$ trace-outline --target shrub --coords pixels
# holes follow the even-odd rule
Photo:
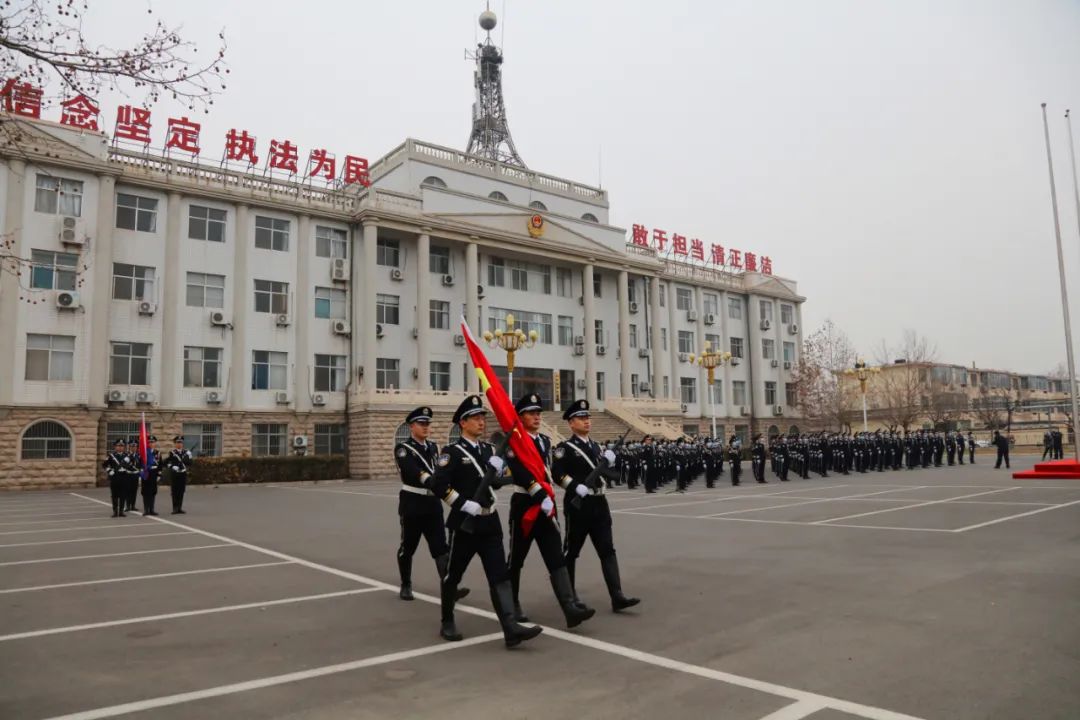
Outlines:
[[[197,458],[190,468],[188,484],[260,483],[341,479],[348,477],[348,462],[344,456],[318,456],[252,457],[237,456],[233,457],[219,457]],[[163,472],[162,481],[167,484],[169,472]]]

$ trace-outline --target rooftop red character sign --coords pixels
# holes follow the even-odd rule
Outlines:
[[[648,229],[642,225],[638,224],[634,224],[632,227],[632,244],[640,246],[649,247]]]
[[[691,240],[691,249],[690,254],[692,258],[700,261],[704,261],[704,247],[701,240],[696,238]]]
[[[686,237],[675,232],[672,236],[673,253],[684,256],[687,255],[687,241]]]
[[[43,91],[39,88],[33,86],[26,82],[19,83],[14,79],[8,79],[0,93],[4,100],[4,108],[7,112],[40,120]]]
[[[723,266],[725,265],[725,250],[723,246],[715,244],[711,244],[711,264]]]
[[[169,117],[168,124],[168,134],[165,149],[176,148],[196,156],[200,153],[199,142],[200,124],[190,121],[186,116],[179,119]]]
[[[744,255],[745,270],[748,272],[757,272],[757,256],[751,252],[746,252]]]
[[[739,270],[743,269],[741,254],[741,250],[731,249],[729,252],[729,259],[728,264],[734,269]]]
[[[150,142],[150,137],[149,133],[151,125],[150,119],[151,115],[150,110],[129,105],[119,106],[117,113],[117,117],[114,132],[114,139],[124,139],[142,143],[147,146]]]
[[[771,258],[767,256],[763,256],[761,259],[761,270],[762,274],[767,275],[772,275],[772,263]]]
[[[94,131],[99,131],[98,120],[99,108],[94,101],[83,94],[79,94],[72,98],[61,103],[62,111],[60,123],[69,126]]]
[[[336,175],[336,159],[324,149],[316,149],[311,151],[308,164],[310,170],[308,174],[310,178],[321,174],[329,181],[334,179]]]
[[[371,183],[368,160],[365,158],[351,155],[347,155],[344,160],[342,181],[346,186],[356,182],[360,183],[363,187],[368,187]]]
[[[665,231],[658,229],[653,229],[653,239],[658,252],[664,252],[664,246],[668,239]]]
[[[287,170],[292,173],[298,172],[298,151],[297,147],[287,140],[283,141],[271,140],[269,163],[269,168]]]
[[[249,165],[254,165],[258,163],[258,158],[255,153],[256,139],[254,136],[250,136],[246,130],[238,132],[236,129],[230,129],[226,135],[226,160],[243,160],[246,158]]]

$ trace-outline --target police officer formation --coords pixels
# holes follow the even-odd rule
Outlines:
[[[191,452],[185,448],[183,436],[173,437],[174,448],[163,458],[156,446],[158,440],[152,435],[148,437],[147,458],[145,467],[139,449],[138,437],[129,437],[125,445],[124,439],[117,439],[103,462],[103,468],[109,483],[112,507],[112,517],[126,517],[126,512],[137,512],[136,502],[141,490],[143,502],[143,514],[147,516],[159,516],[155,509],[159,483],[162,478],[163,468],[168,474],[173,514],[184,514],[183,505],[189,469],[193,460]]]
[[[469,395],[454,412],[452,421],[460,430],[460,439],[440,449],[428,439],[433,412],[427,407],[416,408],[405,419],[411,435],[395,446],[394,453],[401,477],[398,512],[402,531],[397,556],[401,582],[399,597],[412,601],[412,559],[424,537],[440,580],[440,637],[451,642],[464,639],[455,622],[455,603],[469,592],[459,584],[471,560],[478,555],[487,581],[491,602],[502,628],[506,647],[514,647],[541,634],[543,628],[529,623],[520,595],[520,575],[532,547],[536,546],[547,571],[554,600],[563,613],[567,627],[573,628],[590,619],[597,611],[577,594],[578,558],[589,540],[597,555],[613,613],[621,613],[641,602],[623,592],[606,492],[620,462],[615,452],[590,439],[589,402],[579,399],[563,413],[571,438],[558,444],[540,431],[542,404],[540,396],[531,392],[514,403],[518,417],[544,464],[546,478],[535,478],[503,442],[501,454],[487,438],[487,411],[479,395]],[[506,530],[510,537],[508,551],[503,542],[504,526],[496,506],[496,491],[505,488],[511,493]],[[561,500],[554,495],[556,486],[564,490]]]

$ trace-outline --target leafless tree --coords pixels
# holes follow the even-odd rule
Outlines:
[[[806,417],[831,429],[849,429],[853,416],[852,407],[858,391],[842,379],[843,371],[852,367],[858,357],[849,337],[828,318],[821,327],[805,338],[801,355],[793,371],[799,406]]]
[[[880,413],[887,425],[895,429],[909,430],[920,418],[928,416],[931,403],[931,364],[937,357],[937,347],[926,337],[911,329],[905,329],[898,343],[892,344],[882,339],[875,350],[875,359],[881,366],[890,366],[873,381],[878,384],[874,392],[881,406]]]
[[[219,33],[220,47],[205,60],[198,60],[198,49],[193,42],[182,37],[178,27],[169,27],[161,20],[156,20],[152,28],[129,46],[114,48],[95,43],[83,33],[84,18],[90,12],[91,0],[25,0],[21,2],[6,2],[0,9],[0,69],[9,93],[15,85],[26,83],[44,89],[58,82],[61,96],[85,95],[92,98],[102,89],[141,95],[141,104],[146,108],[164,95],[185,103],[189,109],[209,109],[215,94],[225,89],[224,76],[229,72],[223,61],[226,48],[224,31]]]
[[[1004,429],[1011,430],[1011,423],[1013,415],[1019,408],[1020,403],[1019,398],[1015,397],[1011,388],[993,388],[981,387],[979,397],[972,402],[973,409],[978,418],[985,426],[987,430]]]

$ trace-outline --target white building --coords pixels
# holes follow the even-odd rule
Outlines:
[[[710,407],[704,369],[687,361],[708,341],[742,360],[717,370],[714,398],[718,432],[788,429],[793,421],[791,371],[801,344],[801,302],[792,280],[752,273],[736,275],[657,258],[653,250],[627,244],[626,230],[610,225],[606,191],[410,139],[371,166],[372,187],[349,192],[324,190],[230,170],[111,147],[105,137],[46,122],[6,117],[22,134],[10,133],[0,142],[0,216],[7,245],[0,275],[0,331],[12,349],[0,355],[0,483],[90,483],[109,439],[131,434],[142,411],[160,438],[182,433],[206,454],[270,454],[291,452],[301,435],[314,453],[348,453],[351,474],[360,478],[389,472],[392,433],[410,407],[432,403],[442,415],[436,429],[445,434],[450,410],[476,383],[457,329],[462,313],[477,333],[500,326],[511,312],[524,330],[537,330],[540,342],[517,355],[514,394],[537,389],[551,409],[583,396],[620,422],[659,432],[709,432]],[[542,233],[529,233],[534,214],[544,219]],[[506,361],[497,348],[488,355],[497,367]]]

